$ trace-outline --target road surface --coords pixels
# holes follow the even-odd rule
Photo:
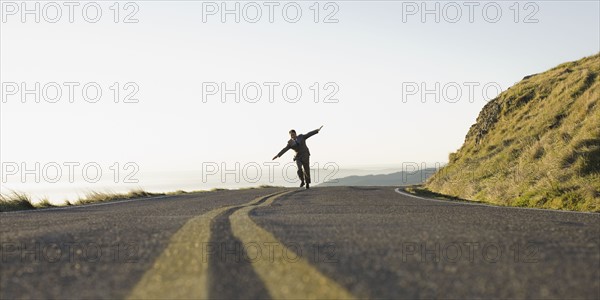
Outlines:
[[[138,299],[161,298],[181,299],[190,298],[357,299],[469,298],[600,299],[600,214],[497,207],[417,198],[397,192],[395,187],[319,187],[308,190],[273,188],[198,193],[61,209],[0,213],[1,250],[0,295],[2,299],[23,298],[121,298]]]

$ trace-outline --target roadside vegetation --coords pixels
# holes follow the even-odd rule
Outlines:
[[[574,62],[565,63],[545,72],[528,76],[486,104],[467,134],[463,146],[456,152],[449,155],[449,163],[428,179],[424,188],[429,191],[454,197],[503,205],[582,211],[600,211],[600,53]]]
[[[163,193],[152,193],[142,190],[133,190],[127,193],[115,193],[97,192],[93,192],[87,193],[85,197],[77,200],[74,204],[77,205],[104,202],[122,200],[126,200],[140,198],[145,198],[155,196],[163,196],[167,194]]]
[[[26,210],[31,209],[37,208],[32,204],[31,199],[28,195],[20,193],[14,192],[8,195],[0,195],[0,211]]]
[[[409,193],[418,196],[433,199],[443,200],[460,201],[469,201],[460,198],[433,192],[423,187],[423,185],[414,185],[410,186],[407,186],[399,188],[404,192]]]
[[[59,205],[53,204],[47,199],[43,199],[36,203],[34,203],[30,196],[24,193],[14,191],[9,194],[0,194],[0,212],[23,210],[28,210],[79,205],[113,201],[155,197],[156,196],[167,196],[187,194],[224,191],[230,189],[220,188],[214,188],[210,190],[199,190],[190,192],[179,190],[173,192],[161,193],[153,193],[138,189],[125,193],[119,193],[101,192],[93,191],[86,194],[85,196],[74,201],[65,200],[63,204]],[[257,187],[241,188],[244,189],[254,189],[279,187],[280,186],[262,185]]]
[[[7,195],[0,195],[0,212],[20,210],[42,209],[45,208],[59,207],[88,204],[102,202],[123,200],[156,196],[167,195],[164,193],[152,193],[141,190],[133,190],[127,193],[90,192],[83,197],[73,202],[67,200],[61,205],[52,204],[48,199],[43,199],[36,203],[33,202],[30,196],[24,193],[14,192]]]

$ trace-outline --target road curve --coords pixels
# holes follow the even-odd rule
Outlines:
[[[0,214],[1,267],[0,272],[0,298],[128,298],[132,299],[167,298],[274,298],[278,299],[385,298],[407,299],[420,298],[515,298],[547,299],[568,298],[600,299],[600,214],[574,213],[508,208],[416,198],[396,192],[394,187],[318,187],[310,190],[275,188],[199,193],[94,206]]]

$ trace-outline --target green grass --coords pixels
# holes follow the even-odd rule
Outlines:
[[[46,198],[44,199],[43,199],[38,203],[35,204],[35,207],[38,208],[46,208],[55,207],[57,206],[53,204]]]
[[[584,211],[600,211],[600,125],[600,53],[577,61],[562,64],[548,71],[534,75],[516,84],[485,105],[474,124],[467,134],[463,146],[449,156],[449,163],[429,179],[423,187],[435,193],[503,205]]]
[[[447,195],[434,192],[426,188],[422,185],[412,185],[404,187],[400,188],[405,192],[418,196],[434,199],[451,201],[472,202],[479,202],[481,201],[476,201],[464,199],[457,197]]]
[[[180,195],[189,193],[189,192],[182,190],[178,190],[176,191],[167,193],[167,195]]]
[[[30,196],[24,193],[14,192],[7,195],[0,195],[0,212],[22,210],[39,209],[64,206],[81,205],[93,203],[131,199],[148,197],[162,195],[166,195],[163,193],[151,193],[141,190],[133,190],[127,193],[115,193],[93,192],[88,193],[84,198],[81,198],[74,202],[71,202],[67,200],[61,205],[52,204],[46,197],[37,203],[33,203]]]
[[[257,187],[248,187],[240,188],[240,190],[256,189],[273,188],[283,188],[283,186],[264,185],[261,185]]]
[[[167,195],[177,195],[197,193],[213,192],[229,190],[224,188],[214,188],[210,190],[200,190],[188,192],[181,190],[165,193],[152,193],[140,189],[131,191],[126,193],[120,193],[100,192],[94,191],[87,193],[84,197],[72,202],[67,200],[61,205],[52,204],[48,199],[43,199],[34,205],[30,196],[24,193],[14,192],[7,195],[0,195],[0,212],[22,210],[38,209],[56,207],[61,207],[77,205],[82,205],[95,203],[133,199]],[[256,187],[242,188],[244,189],[276,188],[280,186],[263,185]]]
[[[85,197],[77,200],[75,204],[77,205],[93,203],[112,201],[122,200],[126,200],[139,198],[143,198],[155,196],[159,196],[166,195],[163,193],[152,193],[141,190],[133,190],[127,193],[115,193],[95,192],[91,192],[87,193]]]
[[[26,210],[35,209],[36,207],[32,204],[31,199],[28,195],[21,193],[15,192],[10,193],[12,194],[6,195],[0,195],[0,211],[4,212],[5,211]]]

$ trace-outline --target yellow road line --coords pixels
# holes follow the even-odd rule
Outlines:
[[[253,268],[263,281],[271,296],[275,299],[353,299],[353,295],[338,284],[321,273],[307,261],[299,256],[290,261],[289,257],[283,257],[285,253],[295,253],[287,248],[283,251],[269,251],[270,258],[263,257],[251,260]],[[287,192],[272,196],[262,204],[255,206],[246,206],[234,212],[230,217],[231,228],[235,236],[245,244],[276,245],[281,249],[285,246],[270,233],[261,228],[249,217],[249,213],[257,207],[269,205],[277,198],[291,192]]]
[[[167,247],[156,260],[151,269],[146,272],[130,293],[128,299],[204,299],[208,298],[208,262],[204,261],[205,249],[201,249],[207,245],[210,239],[210,226],[213,219],[229,209],[236,207],[242,207],[255,204],[266,197],[270,197],[281,192],[259,197],[243,205],[222,207],[188,220],[171,238]]]

